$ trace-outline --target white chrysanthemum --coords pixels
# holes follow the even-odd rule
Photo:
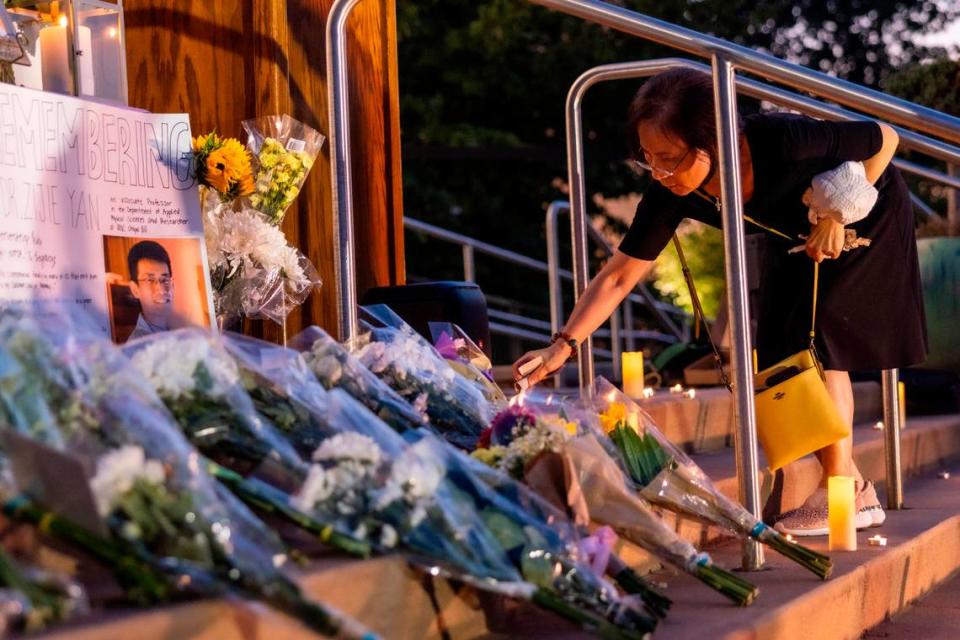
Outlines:
[[[334,486],[328,473],[320,465],[311,465],[308,475],[301,489],[291,500],[292,505],[302,511],[310,511],[318,504],[328,499],[334,491]]]
[[[147,460],[142,448],[138,446],[125,446],[102,456],[98,459],[96,473],[89,483],[96,501],[98,511],[102,517],[108,515],[113,508],[116,500],[131,489],[136,480],[143,479],[148,482],[158,484],[163,482],[165,478],[164,466],[156,460]]]
[[[283,272],[285,278],[295,287],[302,287],[309,283],[301,264],[300,253],[288,244],[282,230],[268,223],[256,210],[235,211],[228,208],[221,208],[209,213],[205,219],[205,238],[210,268],[224,267],[230,274],[240,268],[245,270],[260,269],[270,272]]]
[[[213,348],[209,340],[200,336],[173,336],[157,338],[130,358],[133,364],[161,396],[168,399],[174,399],[197,391],[197,375],[202,365],[210,377],[212,387],[204,390],[204,394],[213,398],[223,397],[229,388],[238,383],[240,379],[239,369],[233,359],[218,349]]]
[[[313,460],[319,462],[327,461],[334,462],[353,461],[361,464],[373,466],[379,464],[383,457],[383,453],[375,441],[369,437],[361,434],[348,432],[336,435],[324,441],[313,453]]]
[[[403,500],[412,505],[416,505],[431,498],[438,488],[443,475],[442,471],[438,466],[425,458],[416,454],[414,449],[410,449],[394,461],[390,475],[376,502],[377,508],[381,509],[398,500]]]

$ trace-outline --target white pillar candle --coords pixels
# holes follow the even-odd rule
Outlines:
[[[623,352],[621,355],[621,366],[623,381],[623,388],[624,394],[631,398],[640,398],[643,394],[644,385],[643,352]]]
[[[73,88],[69,54],[67,44],[67,26],[63,24],[56,24],[42,29],[39,34],[39,41],[40,57],[42,64],[43,90],[67,94],[72,94]]]
[[[90,96],[96,95],[95,89],[94,68],[94,59],[92,46],[91,31],[89,27],[84,26],[80,26],[79,29],[77,65],[79,80],[78,94]]]
[[[828,497],[829,551],[857,551],[856,525],[855,488],[854,478],[846,476],[830,476],[828,480]]]

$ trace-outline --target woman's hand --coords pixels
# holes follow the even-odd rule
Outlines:
[[[812,229],[805,246],[806,254],[818,263],[825,259],[835,259],[842,253],[845,239],[845,230],[842,224],[830,218],[822,218]]]
[[[526,377],[529,387],[533,386],[562,367],[571,354],[571,347],[560,339],[545,348],[528,352],[513,364],[513,371],[515,382],[523,378],[519,370],[521,366],[539,357],[543,358],[543,363]]]

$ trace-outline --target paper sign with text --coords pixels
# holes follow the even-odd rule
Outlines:
[[[198,194],[192,173],[191,132],[187,114],[156,114],[0,83],[0,307],[35,303],[70,313],[89,313],[105,334],[120,342],[152,332],[186,326],[210,326],[213,310]]]

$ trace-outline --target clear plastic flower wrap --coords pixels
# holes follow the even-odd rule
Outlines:
[[[757,591],[753,585],[714,565],[708,554],[701,553],[664,524],[647,502],[633,491],[633,486],[620,469],[617,459],[607,451],[592,431],[584,423],[590,416],[551,394],[534,391],[522,395],[523,404],[517,403],[495,417],[491,428],[484,438],[490,445],[474,452],[474,457],[512,473],[559,506],[570,510],[578,523],[585,526],[592,522],[612,527],[623,537],[692,575],[742,606],[751,603]]]
[[[260,599],[298,618],[316,630],[327,634],[363,635],[363,630],[356,623],[304,598],[297,586],[278,569],[286,557],[278,540],[253,515],[205,472],[202,459],[185,439],[155,392],[113,345],[62,317],[52,324],[15,314],[0,315],[0,366],[3,407],[19,405],[22,376],[38,381],[28,389],[41,395],[25,402],[30,408],[44,402],[49,409],[43,415],[53,421],[25,424],[10,419],[17,414],[6,410],[2,425],[29,437],[40,429],[49,433],[43,440],[61,450],[95,460],[95,472],[89,480],[98,515],[106,525],[108,541],[94,540],[60,517],[53,530],[49,521],[44,529],[59,531],[71,542],[84,543],[104,560],[113,561],[128,583],[133,566],[134,597],[146,602],[166,600],[179,590],[213,596],[234,591]],[[50,519],[26,500],[14,500],[4,507],[8,514],[31,521]],[[185,383],[181,377],[166,379],[173,386]],[[161,574],[166,580],[151,580],[151,572]]]
[[[599,416],[594,432],[606,434],[613,445],[622,468],[635,485],[639,494],[652,503],[681,515],[712,525],[718,525],[739,536],[756,539],[802,565],[823,579],[828,578],[833,567],[829,557],[789,540],[720,492],[700,467],[662,433],[647,413],[605,378],[598,377],[595,382],[595,395],[583,405]]]
[[[474,462],[425,429],[400,435],[342,390],[327,391],[317,382],[298,353],[243,336],[226,336],[227,350],[235,357],[258,410],[275,414],[274,420],[286,424],[284,431],[299,446],[313,446],[311,474],[294,500],[302,510],[314,513],[384,550],[399,549],[487,590],[527,598],[578,621],[599,625],[613,634],[612,624],[626,625],[627,635],[651,628],[652,620],[630,603],[618,598],[614,589],[575,559],[575,530],[553,510],[507,478],[492,479],[486,470],[480,475]]]
[[[321,328],[312,325],[289,341],[290,347],[300,352],[313,374],[326,389],[340,388],[361,403],[399,433],[424,426],[428,421],[426,414],[417,410],[388,385],[368,369],[354,356]]]
[[[434,346],[438,353],[447,360],[456,372],[474,384],[491,404],[499,410],[507,406],[507,399],[500,387],[494,381],[492,363],[479,346],[456,324],[448,322],[429,322],[428,324]]]
[[[324,142],[324,136],[307,125],[283,114],[242,121],[242,126],[248,135],[247,146],[253,156],[255,165],[254,192],[249,199],[252,206],[259,211],[274,225],[279,225],[290,205],[296,198]]]
[[[363,316],[362,325],[366,331],[351,348],[362,363],[417,408],[425,409],[431,424],[446,440],[466,450],[472,450],[481,432],[496,412],[494,407],[473,384],[458,374],[430,343],[416,332],[385,305],[373,305],[362,308]]]
[[[322,285],[320,277],[312,263],[296,248],[288,244],[282,231],[265,220],[259,212],[233,203],[213,203],[204,208],[205,243],[217,316],[230,317],[240,316],[269,319],[282,325],[291,311],[301,304],[313,290]]]
[[[21,564],[0,547],[0,637],[6,637],[10,634],[30,633],[87,613],[90,609],[86,593],[81,585],[64,574]]]

